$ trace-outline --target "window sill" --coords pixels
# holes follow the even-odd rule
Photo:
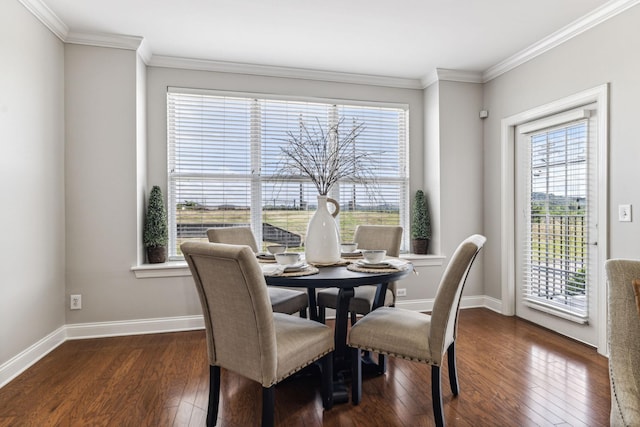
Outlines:
[[[446,256],[440,255],[434,255],[430,254],[426,255],[422,255],[410,253],[405,254],[401,254],[400,258],[412,262],[415,267],[430,266],[442,266]]]
[[[175,277],[183,277],[191,275],[188,265],[185,261],[171,261],[166,263],[154,264],[146,264],[135,266],[131,268],[137,279],[152,278]],[[415,267],[434,266],[442,266],[445,256],[435,255],[401,254],[400,258],[412,262]]]
[[[134,273],[137,279],[149,278],[172,277],[192,276],[186,261],[170,261],[165,263],[153,264],[144,264],[132,267],[131,269]]]

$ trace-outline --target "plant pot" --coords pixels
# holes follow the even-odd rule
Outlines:
[[[152,264],[161,263],[166,262],[166,256],[167,252],[165,246],[157,246],[153,247],[147,247],[147,254],[148,262]]]
[[[428,252],[429,239],[412,239],[412,245],[413,253],[416,254],[427,254]]]

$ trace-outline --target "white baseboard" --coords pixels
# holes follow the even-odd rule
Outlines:
[[[104,322],[64,325],[0,366],[0,388],[1,388],[67,340],[160,333],[184,331],[204,329],[204,320],[202,315],[109,322]],[[461,309],[483,307],[501,313],[502,301],[486,296],[469,296],[461,298]],[[433,299],[398,301],[395,306],[416,311],[431,311],[433,307]]]
[[[502,301],[498,299],[492,297],[486,296],[484,296],[484,307],[500,314],[503,314],[502,307]]]
[[[204,329],[203,315],[168,318],[148,319],[125,321],[78,324],[70,324],[61,327],[6,362],[0,366],[0,389],[8,383],[67,340],[95,338],[156,333],[172,332]]]
[[[124,321],[72,324],[66,325],[66,336],[68,340],[133,335],[172,332],[204,329],[204,320],[202,315],[195,316],[185,316],[169,318],[144,319]]]
[[[1,388],[60,345],[66,341],[65,326],[62,326],[1,365],[0,366],[0,388]]]
[[[501,301],[491,297],[480,295],[482,296],[463,296],[461,300],[460,307],[461,309],[474,308],[478,308],[482,307],[501,313]],[[396,306],[402,308],[414,311],[418,311],[422,312],[431,311],[433,308],[434,299],[424,299],[420,300],[396,301]]]

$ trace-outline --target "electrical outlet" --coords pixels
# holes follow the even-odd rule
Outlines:
[[[622,222],[631,222],[632,220],[632,213],[631,206],[630,204],[626,204],[624,205],[619,205],[619,221]]]
[[[407,289],[405,288],[397,288],[396,291],[396,296],[399,297],[406,297],[407,295]]]
[[[79,293],[74,295],[70,295],[70,309],[73,310],[80,310],[82,307],[82,297]]]

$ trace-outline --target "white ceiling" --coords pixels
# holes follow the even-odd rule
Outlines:
[[[585,18],[600,13],[614,3],[629,3],[626,0],[407,0],[68,0],[40,0],[68,27],[69,33],[92,33],[140,36],[153,55],[248,64],[410,79],[423,79],[437,68],[482,73],[546,38]]]

